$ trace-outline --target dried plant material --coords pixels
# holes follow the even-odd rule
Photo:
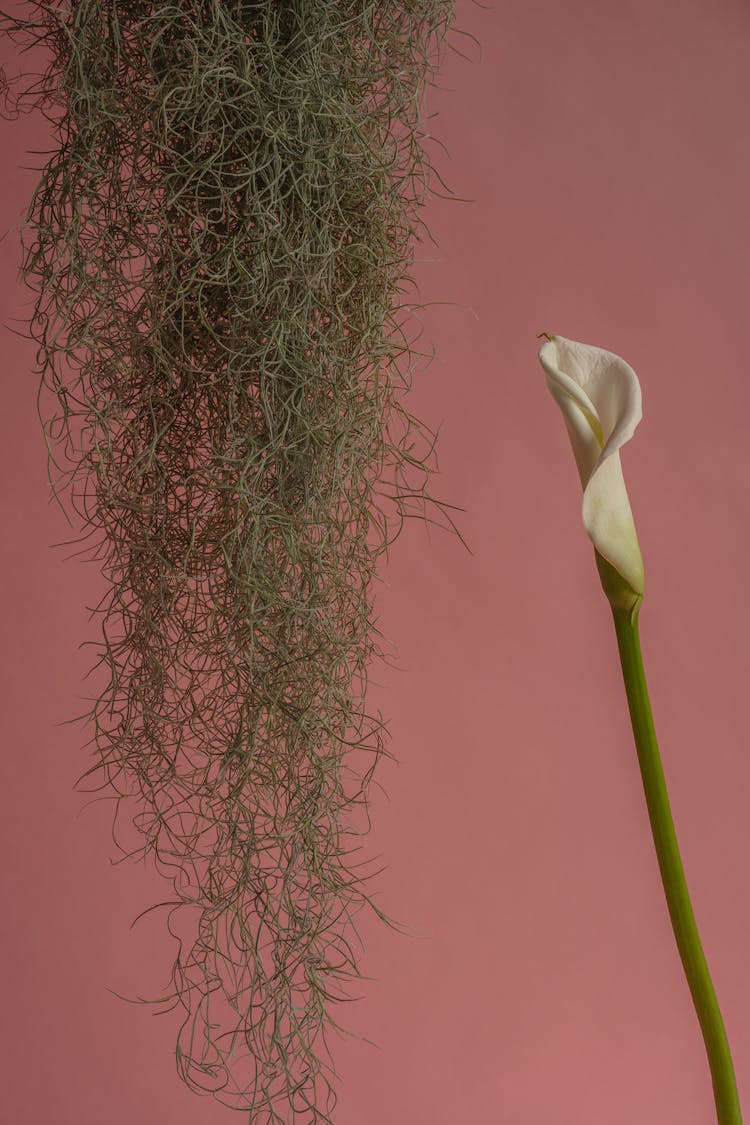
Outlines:
[[[180,941],[169,994],[158,1001],[185,1009],[176,1055],[185,1082],[264,1123],[330,1121],[336,1098],[325,1032],[358,969],[356,912],[371,902],[357,842],[367,827],[367,794],[376,760],[386,752],[383,719],[364,704],[368,665],[380,651],[371,591],[378,563],[409,514],[428,519],[428,501],[452,525],[446,506],[427,495],[435,438],[403,405],[416,352],[405,297],[430,169],[420,125],[420,101],[453,12],[449,0],[262,0],[171,0],[60,0],[27,5],[25,18],[3,15],[1,27],[17,41],[49,52],[48,69],[8,99],[12,110],[35,105],[52,121],[55,145],[29,209],[24,235],[24,275],[38,293],[31,328],[52,412],[43,418],[57,490],[66,488],[109,585],[101,614],[100,693],[84,718],[93,725],[93,764],[84,776],[87,788],[115,795],[115,822],[136,829],[130,854],[150,855],[173,889],[168,910],[193,912],[194,935]]]

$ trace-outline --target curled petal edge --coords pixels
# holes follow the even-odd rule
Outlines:
[[[548,388],[562,410],[583,486],[582,515],[584,527],[599,555],[612,566],[640,601],[644,590],[644,566],[620,461],[620,449],[633,435],[642,417],[640,384],[634,370],[619,357],[602,349],[553,336],[540,349],[539,357],[546,375]]]

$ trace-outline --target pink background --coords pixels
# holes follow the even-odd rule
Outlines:
[[[609,347],[635,366],[644,389],[645,419],[623,460],[648,574],[642,633],[656,721],[694,905],[730,1035],[745,1112],[750,1115],[749,788],[747,688],[750,378],[745,357],[750,277],[750,9],[744,0],[497,0],[490,11],[459,0],[456,26],[480,39],[482,50],[454,35],[471,60],[449,55],[428,107],[440,115],[430,126],[450,151],[437,162],[454,191],[471,203],[432,201],[427,219],[440,248],[421,247],[418,275],[424,300],[451,302],[423,314],[438,356],[411,398],[413,412],[441,430],[439,496],[468,510],[459,518],[473,557],[456,540],[413,523],[396,546],[377,593],[380,622],[404,671],[374,668],[373,702],[389,716],[396,765],[385,763],[379,776],[390,797],[375,796],[371,848],[388,865],[378,884],[380,904],[420,933],[405,939],[366,919],[363,998],[339,1015],[380,1047],[345,1040],[338,1048],[340,1125],[452,1125],[474,1122],[574,1125],[710,1125],[714,1115],[707,1065],[662,898],[625,708],[610,618],[580,521],[580,490],[563,426],[535,358],[541,329]],[[104,589],[95,567],[49,547],[72,533],[48,496],[44,446],[36,415],[33,347],[10,332],[29,307],[17,280],[18,244],[13,232],[0,245],[3,376],[0,461],[5,546],[0,559],[7,639],[1,655],[6,735],[2,761],[2,1090],[13,1125],[216,1125],[239,1117],[182,1087],[172,1061],[177,1020],[120,1002],[109,991],[152,993],[167,977],[172,954],[158,915],[130,930],[133,917],[163,894],[157,876],[134,865],[111,866],[110,806],[83,807],[72,783],[89,762],[78,725],[56,725],[82,709],[96,626],[87,616]],[[45,123],[38,117],[3,127],[2,232],[15,224],[37,179],[25,150],[46,147]]]

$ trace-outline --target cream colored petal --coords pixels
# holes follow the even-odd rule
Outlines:
[[[642,401],[640,385],[636,373],[622,358],[604,349],[555,336],[540,350],[540,359],[546,372],[555,371],[558,379],[564,380],[567,386],[574,386],[578,395],[592,408],[601,426],[602,445],[619,448],[632,437],[642,417]]]
[[[582,506],[582,515],[584,526],[598,552],[613,565],[635,592],[642,595],[644,591],[644,566],[622,470],[619,452],[615,450],[601,459],[591,475],[584,491]]]
[[[621,358],[603,349],[554,336],[543,346],[539,353],[550,391],[562,410],[584,490],[582,509],[584,526],[598,552],[613,565],[637,593],[642,594],[644,585],[643,563],[621,466],[619,450],[632,436],[642,416],[641,391],[636,374]]]
[[[544,347],[539,355],[547,376],[547,386],[562,412],[568,432],[582,485],[585,486],[601,453],[602,445],[602,437],[601,426],[595,408],[588,397],[569,377],[552,365],[548,356],[543,355]]]

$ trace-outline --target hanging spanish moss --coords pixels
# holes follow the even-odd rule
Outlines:
[[[116,800],[115,823],[130,825],[128,855],[150,856],[173,889],[165,906],[179,949],[162,1005],[184,1011],[176,1048],[183,1080],[262,1123],[329,1122],[337,1098],[326,1032],[359,967],[355,914],[368,904],[371,870],[359,857],[373,767],[386,749],[383,719],[366,708],[367,671],[379,648],[372,589],[379,561],[410,514],[429,519],[430,496],[434,435],[403,406],[416,353],[406,295],[429,171],[419,107],[451,18],[453,0],[56,0],[25,5],[23,17],[3,15],[2,28],[20,43],[45,49],[49,65],[11,101],[41,108],[52,124],[55,144],[31,203],[24,230],[24,276],[37,294],[30,330],[38,345],[44,423],[56,493],[65,490],[109,585],[100,606],[99,693],[82,719],[91,724],[93,763],[81,783]],[[189,941],[174,919],[176,910],[194,919]]]

